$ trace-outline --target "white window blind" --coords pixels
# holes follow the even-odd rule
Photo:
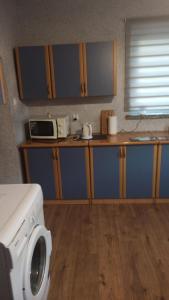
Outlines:
[[[169,17],[159,17],[157,18],[149,18],[127,19],[126,24],[126,49],[125,56],[126,54],[125,75],[125,111],[132,115],[145,114],[145,115],[158,114],[169,114]]]

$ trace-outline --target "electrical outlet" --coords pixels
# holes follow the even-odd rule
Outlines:
[[[72,120],[75,121],[79,120],[79,116],[78,113],[74,113],[72,116]]]

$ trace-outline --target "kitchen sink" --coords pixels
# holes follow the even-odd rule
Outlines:
[[[169,136],[139,136],[131,138],[130,137],[130,141],[134,141],[133,142],[137,141],[141,142],[152,141],[169,141]]]
[[[156,136],[157,140],[162,141],[169,141],[169,136],[157,136],[157,138]]]
[[[133,142],[137,141],[141,142],[150,141],[154,141],[158,139],[154,136],[138,136],[136,137],[130,138],[130,141],[134,141]]]

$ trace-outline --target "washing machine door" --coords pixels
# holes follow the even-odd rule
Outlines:
[[[39,300],[43,299],[46,292],[47,285],[48,279],[49,265],[52,246],[51,239],[51,234],[43,225],[39,225],[34,228],[28,244],[28,249],[26,259],[25,269],[24,284],[24,300],[32,300],[34,299]]]

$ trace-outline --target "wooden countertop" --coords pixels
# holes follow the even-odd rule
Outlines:
[[[24,148],[28,148],[37,147],[41,148],[60,147],[81,147],[88,146],[88,140],[76,140],[70,137],[69,137],[65,139],[51,140],[29,140],[19,146],[19,147]]]
[[[161,132],[155,131],[153,132],[140,132],[132,133],[134,132],[123,133],[119,133],[113,136],[108,135],[107,138],[103,139],[91,140],[76,140],[75,137],[71,137],[71,136],[65,139],[55,140],[31,140],[27,141],[19,146],[21,148],[28,148],[37,147],[41,148],[60,147],[76,147],[93,146],[120,145],[151,144],[169,144],[169,139],[167,140],[162,140],[140,141],[131,141],[130,138],[139,137],[151,136],[152,137],[165,137],[165,136],[169,137],[169,133],[167,132]]]
[[[156,140],[158,139],[147,141],[133,141],[129,140],[132,138],[139,137],[145,137],[149,136],[154,137],[163,137],[168,136],[169,138],[169,133],[167,132],[159,132],[155,131],[153,132],[138,132],[134,133],[134,132],[123,133],[119,133],[115,135],[110,136],[109,134],[107,137],[107,139],[103,140],[90,140],[89,143],[90,146],[95,146],[114,145],[124,145],[143,144],[156,144],[169,143],[169,139],[164,141]]]

